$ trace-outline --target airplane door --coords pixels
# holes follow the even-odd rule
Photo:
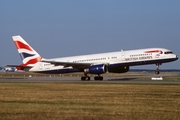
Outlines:
[[[43,63],[39,63],[39,69],[42,70],[43,68]]]
[[[121,51],[121,60],[124,61],[125,61],[125,53],[122,49]]]

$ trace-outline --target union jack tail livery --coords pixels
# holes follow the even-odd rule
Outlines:
[[[36,64],[37,62],[42,60],[42,58],[29,44],[20,36],[15,36],[11,37],[13,38],[15,45],[18,51],[18,53],[19,53],[23,63],[21,66],[34,66],[35,62]]]

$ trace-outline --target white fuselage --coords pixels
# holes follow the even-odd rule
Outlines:
[[[86,55],[75,56],[58,58],[51,59],[47,59],[45,60],[52,61],[60,62],[75,63],[89,63],[93,65],[100,64],[106,64],[110,66],[113,65],[131,66],[140,65],[152,64],[156,64],[158,63],[160,64],[177,60],[178,58],[178,56],[172,53],[170,50],[162,48],[150,48],[146,49],[141,49],[124,51],[114,52],[103,53]],[[74,68],[70,66],[58,65],[53,64],[46,62],[37,62],[34,67],[33,67],[28,71],[47,71],[65,69],[72,69]]]

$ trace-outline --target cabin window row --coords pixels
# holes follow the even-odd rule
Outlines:
[[[98,58],[94,59],[90,59],[82,60],[72,61],[75,62],[82,62],[91,61],[102,60],[106,60],[106,58]],[[117,57],[111,57],[111,59],[117,59]],[[108,57],[108,59],[109,59],[109,58]]]
[[[48,64],[44,64],[44,66],[47,66],[52,65],[50,63]]]
[[[105,60],[107,58],[98,58],[94,59],[90,59],[82,60],[72,61],[75,62],[83,62],[90,61],[101,60]]]
[[[152,55],[152,53],[148,53],[150,54],[140,54],[130,55],[130,57],[134,57],[141,56],[145,56]]]

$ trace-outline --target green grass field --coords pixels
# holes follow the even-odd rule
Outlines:
[[[44,120],[67,119],[90,120],[94,119],[105,120],[115,120],[119,119],[134,120],[134,119],[141,120],[176,120],[180,119],[180,85],[146,85],[118,84],[96,83],[0,83],[0,120],[6,120],[10,119],[17,120]]]

